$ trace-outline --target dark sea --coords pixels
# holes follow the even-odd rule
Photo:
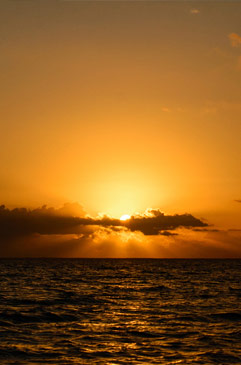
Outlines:
[[[202,260],[124,259],[0,259],[0,364],[107,364],[241,364],[241,260]]]

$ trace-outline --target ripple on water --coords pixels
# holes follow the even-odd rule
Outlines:
[[[241,284],[241,260],[74,260],[68,259],[23,260],[0,260],[0,363],[4,365],[15,364],[147,364],[241,364],[241,333],[238,326],[241,320],[241,306],[240,302]]]

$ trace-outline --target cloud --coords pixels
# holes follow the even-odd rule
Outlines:
[[[0,208],[0,237],[25,236],[35,234],[48,235],[83,234],[87,226],[116,227],[124,227],[132,231],[139,231],[146,235],[157,235],[162,231],[173,230],[179,227],[204,227],[208,225],[190,214],[174,215],[166,215],[157,209],[149,209],[142,215],[132,216],[129,220],[124,221],[106,216],[94,218],[86,216],[82,208],[74,206],[83,216],[79,217],[71,214],[73,206],[66,204],[63,208],[59,209],[49,208],[45,206],[33,210],[29,210],[25,208],[18,208],[11,210],[2,205]]]
[[[231,43],[231,46],[236,48],[241,47],[241,36],[240,36],[236,33],[230,33],[228,36]],[[240,70],[241,68],[241,55],[240,57],[239,55],[237,64],[236,69]]]
[[[73,211],[70,204],[65,204],[61,209],[48,208],[45,206],[33,210],[29,210],[25,208],[16,208],[12,210],[7,209],[4,205],[0,206],[0,237],[25,236],[36,233],[44,235],[55,234],[76,234],[81,233],[80,227],[81,221],[86,218],[76,217],[75,214],[71,215]],[[79,213],[83,213],[83,211],[79,205]],[[75,204],[74,209],[78,208]]]
[[[215,228],[213,229],[207,228],[209,229],[205,228],[193,228],[193,231],[198,232],[220,232],[220,230]]]
[[[163,111],[161,112],[168,113],[171,111],[170,108],[164,107],[163,106],[161,110]]]
[[[241,257],[241,230],[217,230],[189,214],[175,215],[165,215],[158,209],[150,209],[142,214],[137,214],[125,222],[106,216],[94,218],[87,216],[81,207],[75,206],[83,215],[79,217],[70,215],[71,205],[65,205],[65,210],[69,215],[63,214],[63,209],[58,209],[43,207],[32,210],[21,208],[9,210],[3,206],[0,207],[0,257],[117,257],[133,257],[174,258]],[[6,223],[8,228],[4,228]]]
[[[107,216],[102,216],[94,218],[87,215],[80,205],[67,203],[61,208],[57,209],[45,206],[36,209],[16,208],[11,210],[5,207],[4,205],[0,206],[0,257],[101,257],[143,257],[143,252],[149,258],[150,252],[148,246],[145,246],[147,238],[157,236],[164,239],[176,236],[177,234],[174,230],[180,227],[192,228],[197,227],[205,227],[207,224],[189,214],[177,215],[166,215],[158,209],[150,209],[143,213],[132,216],[129,220],[123,221]]]
[[[64,206],[54,211],[57,213],[57,214],[67,216],[76,216],[78,217],[85,216],[87,215],[83,208],[80,204],[76,202],[74,203],[69,203],[69,202],[62,205]]]
[[[198,231],[183,229],[183,228],[177,230],[178,235],[174,237],[165,237],[163,242],[158,236],[153,236],[152,240],[152,244],[150,243],[154,249],[156,257],[177,258],[241,258],[241,231],[217,231],[212,230],[208,231]]]
[[[219,112],[229,113],[232,112],[241,112],[241,104],[240,102],[226,101],[224,100],[218,101],[208,100],[202,108],[202,112],[205,114],[215,114]]]
[[[194,8],[190,10],[190,13],[195,15],[200,13],[200,10],[196,8]]]
[[[147,235],[158,235],[162,231],[173,230],[179,227],[189,227],[187,228],[196,227],[205,227],[208,225],[197,218],[196,218],[190,214],[174,215],[166,215],[158,209],[150,209],[144,215],[136,216],[132,216],[124,225],[132,231],[139,231]]]
[[[166,236],[174,236],[179,235],[177,233],[166,231],[162,231],[158,233],[161,235]]]
[[[241,46],[241,36],[240,36],[236,33],[230,33],[228,37],[229,37],[232,47],[237,47]]]
[[[238,203],[241,203],[241,199],[235,199],[234,201]]]

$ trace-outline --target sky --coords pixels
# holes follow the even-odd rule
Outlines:
[[[236,1],[60,1],[2,0],[0,4],[0,149],[0,256],[113,257],[241,257],[241,3]],[[119,218],[125,214],[132,217],[123,223]]]

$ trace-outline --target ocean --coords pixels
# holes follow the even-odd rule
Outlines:
[[[126,364],[241,364],[241,260],[155,259],[0,259],[0,364],[103,364],[107,365]]]

